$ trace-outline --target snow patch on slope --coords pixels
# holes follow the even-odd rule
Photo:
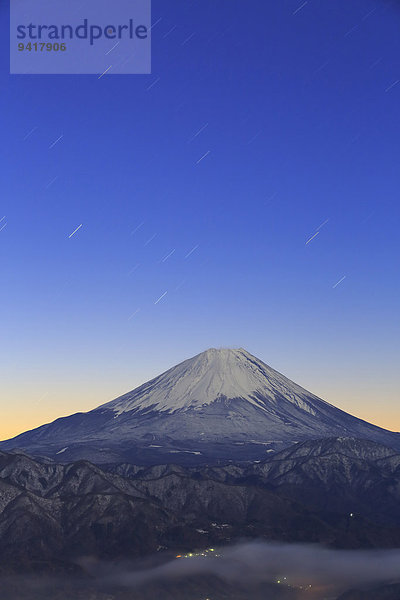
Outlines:
[[[243,349],[217,349],[213,348],[183,362],[135,390],[101,406],[97,410],[106,408],[115,412],[116,416],[134,410],[153,410],[170,413],[191,409],[199,410],[219,399],[231,399],[240,398],[246,400],[258,408],[269,413],[274,412],[274,407],[278,409],[281,401],[285,400],[312,415],[317,414],[311,399],[323,402],[264,363]]]

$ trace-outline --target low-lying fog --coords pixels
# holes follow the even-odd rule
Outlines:
[[[268,581],[286,583],[296,587],[312,585],[344,589],[358,585],[380,582],[389,582],[400,578],[400,549],[380,550],[334,550],[317,545],[256,542],[252,541],[225,548],[195,553],[191,556],[186,554],[160,565],[138,570],[126,565],[85,564],[92,573],[125,586],[140,586],[150,581],[199,575],[216,575],[229,582],[255,582]]]
[[[85,576],[52,577],[30,576],[0,578],[0,593],[3,600],[67,600],[71,599],[112,600],[116,599],[149,600],[158,600],[160,594],[166,599],[172,598],[188,600],[209,597],[213,600],[227,597],[240,600],[249,598],[298,599],[308,598],[314,600],[334,599],[347,589],[400,580],[400,549],[386,550],[334,550],[316,545],[257,542],[252,541],[221,548],[215,548],[173,556],[160,553],[153,557],[147,557],[140,561],[103,562],[90,557],[82,558],[77,561]]]

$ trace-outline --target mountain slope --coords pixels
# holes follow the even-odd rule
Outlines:
[[[116,474],[132,480],[141,480],[141,485],[168,476],[184,477],[188,472],[196,479],[207,479],[226,484],[262,487],[279,496],[296,500],[320,514],[344,515],[348,527],[355,527],[360,517],[385,526],[400,527],[400,453],[372,441],[352,438],[327,438],[303,442],[269,455],[267,459],[250,464],[230,464],[223,466],[207,466],[186,468],[176,465],[159,465],[141,468],[130,464],[109,465],[107,469]]]
[[[265,457],[266,453],[289,445],[297,441],[334,436],[351,436],[370,439],[400,449],[400,434],[389,432],[354,417],[325,402],[288,379],[243,349],[210,349],[178,365],[134,390],[87,413],[79,413],[43,426],[0,444],[1,449],[19,448],[32,454],[43,455],[64,462],[82,458],[99,463],[119,462],[124,461],[148,464],[167,462],[200,463],[222,460],[253,460]]]
[[[238,592],[238,585],[221,587],[214,579],[206,585],[207,575],[199,575],[201,585],[194,585],[195,575],[189,576],[194,587],[187,587],[181,579],[150,582],[146,580],[143,588],[111,590],[107,580],[111,563],[118,574],[136,557],[135,568],[139,570],[171,560],[180,562],[176,555],[186,554],[183,570],[191,552],[214,548],[221,555],[239,539],[276,540],[291,542],[317,542],[336,548],[362,548],[399,547],[400,540],[400,454],[369,441],[344,438],[306,441],[271,455],[265,461],[250,465],[187,467],[173,465],[141,466],[129,464],[110,465],[107,470],[84,461],[65,465],[34,460],[26,455],[0,453],[0,597],[10,600],[68,600],[72,599],[127,600],[161,597],[182,599],[214,597],[220,599],[283,598],[290,589],[282,588],[283,596],[276,596],[265,582],[257,593],[247,582],[243,594]],[[393,586],[374,593],[354,592],[342,598],[397,598],[398,587]],[[40,579],[40,574],[64,574],[56,593],[53,577]],[[370,491],[382,486],[382,503]],[[19,574],[3,581],[1,575]],[[308,589],[303,600],[313,597]],[[350,518],[348,501],[355,515]],[[369,511],[368,518],[363,514],[366,507]],[[326,501],[320,496],[326,491]],[[344,499],[340,507],[337,499]],[[76,560],[85,556],[90,560]]]
[[[3,569],[14,561],[20,565],[34,561],[70,561],[84,555],[112,559],[144,556],[163,549],[174,553],[227,544],[242,538],[251,538],[286,541],[319,542],[336,547],[365,547],[394,546],[400,544],[400,455],[370,442],[356,440],[338,439],[309,442],[283,451],[256,465],[187,468],[171,465],[144,467],[129,465],[115,465],[106,470],[85,461],[70,464],[42,463],[27,456],[0,452],[0,562]],[[380,505],[378,497],[372,499],[366,516],[365,497],[369,497],[371,488],[383,487],[382,500],[390,478],[390,499]],[[351,478],[343,477],[336,459],[337,454],[345,457]],[[330,490],[334,482],[336,495],[344,500],[340,507]],[[354,518],[349,518],[348,501],[350,497]],[[366,470],[374,473],[373,483],[365,475]],[[317,461],[325,458],[321,475]]]
[[[396,527],[400,527],[400,454],[389,448],[368,440],[349,438],[335,438],[329,439],[308,441],[277,453],[266,462],[250,466],[246,471],[246,476],[264,482],[270,490],[283,496],[295,498],[316,510],[352,515],[351,520],[357,519],[360,515],[377,523],[390,524]]]
[[[44,465],[25,456],[0,453],[0,560],[2,568],[14,562],[20,565],[36,561],[72,561],[80,556],[95,556],[105,558],[132,558],[154,553],[161,548],[179,551],[225,543],[232,537],[254,535],[254,523],[257,523],[257,535],[285,539],[289,530],[293,539],[306,539],[309,534],[316,540],[335,540],[336,531],[295,501],[282,499],[264,489],[251,486],[226,484],[208,479],[199,480],[184,470],[181,474],[165,473],[150,480],[138,478],[132,480],[104,471],[85,461],[64,465]],[[302,523],[301,528],[294,530],[293,523]],[[226,527],[218,527],[218,523],[225,523]]]

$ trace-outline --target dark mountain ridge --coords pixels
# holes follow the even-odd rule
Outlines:
[[[400,545],[400,455],[389,449],[364,440],[336,439],[301,443],[272,456],[264,462],[250,464],[185,468],[179,465],[165,465],[146,467],[123,464],[101,468],[85,461],[70,464],[42,463],[25,455],[0,453],[0,556],[3,567],[13,560],[21,564],[34,561],[51,562],[55,560],[68,563],[79,555],[88,554],[104,558],[137,557],[161,551],[174,552],[227,544],[242,538],[259,538],[273,540],[319,542],[336,547],[386,547]]]

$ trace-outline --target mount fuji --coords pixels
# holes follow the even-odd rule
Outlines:
[[[368,439],[400,450],[400,434],[388,431],[361,420],[335,407],[302,388],[243,349],[217,349],[213,348],[183,362],[130,392],[86,413],[78,413],[55,421],[0,443],[1,450],[16,449],[62,462],[84,459],[99,463],[128,462],[138,464],[176,463],[187,464],[216,463],[231,460],[246,461],[266,458],[267,454],[304,440],[338,437],[354,437]]]

